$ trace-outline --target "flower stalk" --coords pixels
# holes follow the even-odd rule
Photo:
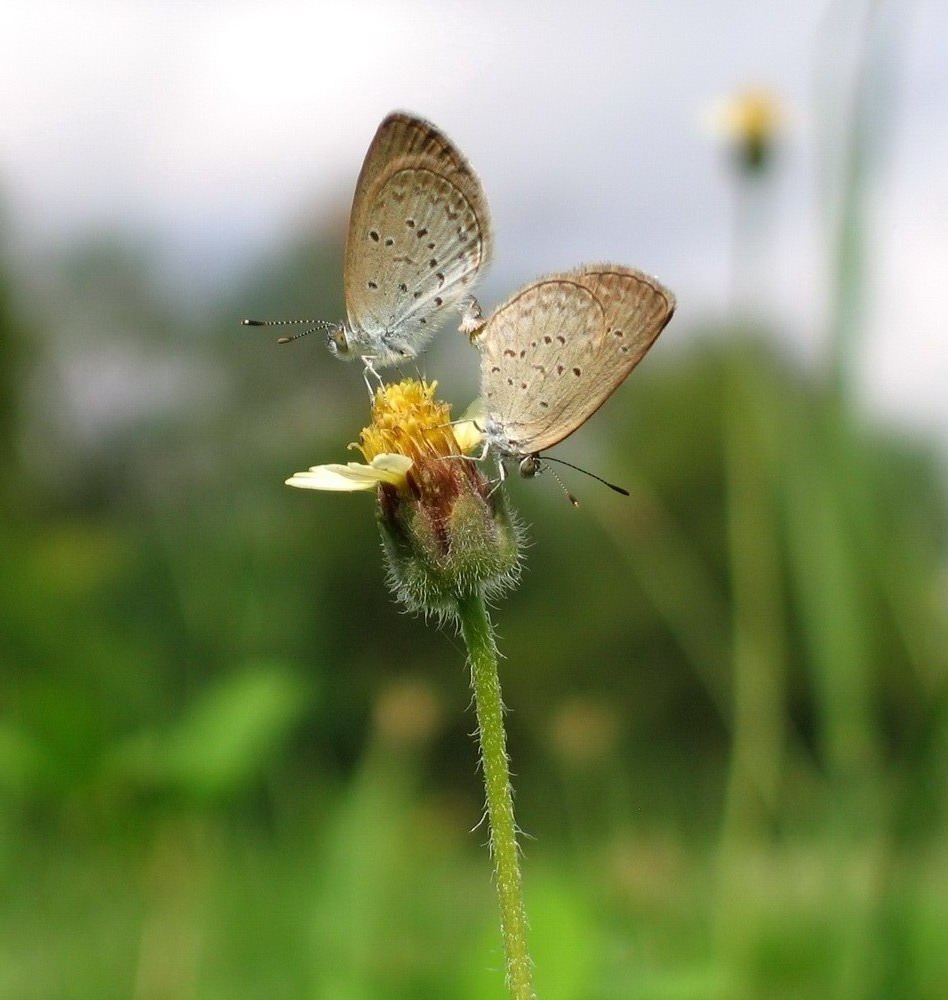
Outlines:
[[[358,491],[375,490],[378,502],[376,513],[391,589],[408,609],[459,624],[469,654],[496,883],[499,899],[510,1000],[534,1000],[533,969],[526,943],[526,923],[498,669],[498,654],[486,602],[514,586],[519,576],[522,533],[503,493],[485,478],[478,463],[462,457],[480,444],[482,436],[471,421],[451,422],[449,407],[435,398],[436,384],[407,380],[382,386],[373,394],[371,421],[353,446],[366,462],[317,466],[287,479],[287,484],[304,489]]]
[[[509,769],[498,668],[498,656],[493,629],[482,593],[478,589],[458,598],[457,607],[461,630],[469,655],[478,726],[481,762],[485,784],[491,847],[500,910],[508,989],[512,1000],[534,1000],[533,969],[526,942],[526,920]]]

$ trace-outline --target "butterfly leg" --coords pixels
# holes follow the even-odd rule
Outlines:
[[[494,494],[502,486],[503,486],[507,478],[507,471],[502,460],[498,460],[498,477],[492,488],[488,494],[488,498]]]
[[[361,358],[364,364],[363,373],[363,378],[369,395],[370,401],[374,400],[375,391],[383,385],[383,380],[374,367],[372,362],[375,360],[374,356],[364,355]],[[371,379],[373,376],[377,383],[377,386],[373,386]]]

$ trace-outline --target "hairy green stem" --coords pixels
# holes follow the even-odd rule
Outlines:
[[[481,592],[476,592],[461,597],[457,603],[462,633],[469,654],[478,725],[481,761],[485,783],[491,846],[501,917],[501,927],[505,952],[508,990],[512,1000],[534,1000],[533,971],[526,941],[526,921],[504,726],[502,701],[498,670],[498,657],[492,625]]]

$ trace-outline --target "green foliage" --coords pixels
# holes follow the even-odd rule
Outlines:
[[[164,730],[143,732],[120,743],[110,765],[110,780],[125,781],[140,787],[160,789],[196,802],[215,802],[228,799],[237,791],[267,776],[286,733],[307,708],[306,687],[298,676],[279,664],[253,664],[217,682],[212,690],[201,693],[187,709]]]
[[[91,450],[84,477],[102,479],[69,493],[26,466],[17,471],[36,499],[31,513],[3,527],[3,665],[7,706],[0,731],[0,792],[5,802],[0,986],[6,996],[142,995],[394,998],[502,996],[502,958],[487,862],[475,833],[480,808],[462,651],[388,603],[369,501],[292,495],[279,484],[294,468],[339,456],[360,425],[361,385],[327,417],[306,384],[316,380],[320,401],[340,392],[328,365],[298,378],[296,359],[214,337],[179,347],[234,371],[217,413],[188,407],[114,440],[107,464]],[[578,514],[544,481],[511,486],[535,527],[525,586],[498,612],[521,823],[536,840],[526,840],[526,891],[542,997],[939,996],[946,982],[941,930],[948,915],[948,858],[944,855],[945,639],[939,608],[947,510],[935,463],[923,447],[855,422],[827,386],[754,340],[704,336],[696,347],[637,372],[635,391],[602,412],[603,466],[634,489],[632,501],[590,493]],[[388,685],[408,672],[435,701],[438,722],[417,732],[368,719]],[[245,399],[244,366],[272,381],[278,364],[285,383]],[[735,648],[747,649],[748,701],[739,712]],[[751,576],[741,591],[735,558]],[[761,646],[760,608],[771,617]]]

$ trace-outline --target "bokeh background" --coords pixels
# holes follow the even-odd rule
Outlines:
[[[549,476],[508,487],[533,539],[521,588],[497,609],[538,989],[545,1000],[948,996],[948,663],[946,530],[948,183],[948,8],[939,0],[755,2],[178,3],[10,1],[0,47],[0,997],[47,999],[502,998],[502,965],[463,652],[456,637],[400,612],[385,590],[371,498],[291,492],[282,480],[316,462],[344,460],[367,415],[359,370],[331,360],[316,337],[279,350],[266,334],[238,326],[243,315],[342,317],[342,253],[351,192],[369,139],[387,111],[404,107],[438,122],[476,165],[492,203],[498,250],[480,298],[490,308],[531,277],[586,261],[613,260],[654,272],[678,294],[679,312],[646,361],[602,411],[555,452],[631,489],[629,500],[565,471],[583,506],[574,511]],[[476,355],[448,329],[422,362],[460,409],[476,394]],[[751,89],[769,109],[762,161],[749,165],[717,105]]]

